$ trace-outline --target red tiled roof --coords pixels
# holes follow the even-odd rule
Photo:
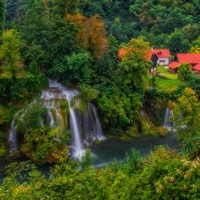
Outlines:
[[[156,54],[158,58],[161,57],[166,57],[170,58],[170,53],[168,49],[155,49],[152,51]]]
[[[169,64],[169,68],[175,69],[181,64],[177,62],[173,62]]]
[[[181,63],[185,62],[192,63],[200,63],[200,54],[177,54],[178,61]]]
[[[192,68],[195,70],[200,71],[200,63],[199,63]]]

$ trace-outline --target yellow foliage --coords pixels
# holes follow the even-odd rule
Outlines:
[[[76,34],[76,38],[78,41],[78,45],[83,48],[88,50],[92,49],[92,53],[94,57],[101,57],[102,55],[107,49],[108,44],[106,38],[105,39],[106,32],[104,26],[104,22],[100,19],[100,15],[97,14],[89,18],[86,17],[80,14],[72,15],[68,14],[66,17],[66,21],[69,23],[74,23],[79,29],[78,33]]]

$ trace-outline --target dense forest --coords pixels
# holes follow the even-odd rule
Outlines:
[[[176,53],[200,53],[200,5],[198,0],[98,0],[19,0],[0,0],[0,156],[5,156],[9,154],[9,145],[7,141],[10,124],[12,119],[20,121],[19,110],[27,110],[23,115],[27,134],[20,123],[18,129],[18,136],[21,141],[21,150],[13,153],[12,158],[22,158],[27,157],[35,163],[57,163],[48,178],[41,174],[31,162],[22,163],[18,165],[14,163],[9,166],[7,171],[8,175],[0,186],[0,198],[5,199],[26,199],[30,196],[34,199],[128,199],[200,199],[199,185],[199,136],[200,104],[199,100],[200,92],[200,76],[194,73],[187,64],[179,67],[177,74],[172,76],[162,66],[157,68],[165,75],[160,75],[160,71],[150,73],[153,63],[148,57],[150,49],[169,49],[171,54],[171,61],[176,60]],[[95,169],[91,167],[92,161],[90,151],[87,150],[81,161],[73,161],[66,153],[71,140],[69,128],[66,121],[67,129],[59,133],[60,141],[54,139],[57,133],[56,125],[52,127],[44,126],[47,109],[40,99],[42,90],[48,86],[48,79],[57,80],[66,87],[80,90],[81,113],[90,101],[96,106],[99,113],[104,132],[108,138],[119,138],[125,140],[148,135],[152,137],[165,137],[169,132],[163,125],[163,118],[166,107],[173,111],[176,135],[182,144],[182,152],[177,153],[172,150],[161,147],[144,158],[136,151],[132,149],[131,155],[126,155],[125,161],[121,162],[116,161],[101,169]],[[65,100],[57,102],[61,115],[67,115],[70,106]],[[128,52],[122,56],[118,55],[120,48]],[[28,170],[28,176],[23,174]]]

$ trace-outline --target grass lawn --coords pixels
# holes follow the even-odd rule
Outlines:
[[[175,90],[181,85],[187,82],[179,80],[177,74],[173,74],[169,72],[167,67],[162,66],[158,66],[156,71],[154,72],[158,72],[166,78],[164,78],[156,77],[156,84],[161,88],[169,91],[173,91]]]

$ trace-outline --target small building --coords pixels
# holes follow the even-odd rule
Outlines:
[[[168,49],[155,49],[153,50],[155,54],[156,54],[158,58],[157,63],[157,65],[164,66],[168,66],[170,62],[170,53]]]
[[[191,67],[192,70],[196,73],[200,73],[200,54],[177,54],[175,61],[170,64],[169,66],[169,70],[171,73],[175,73],[177,72],[177,68],[180,64],[185,63],[189,63]]]
[[[173,62],[168,65],[169,69],[168,67],[169,72],[173,73],[173,74],[177,73],[177,67],[181,64],[177,62]]]

